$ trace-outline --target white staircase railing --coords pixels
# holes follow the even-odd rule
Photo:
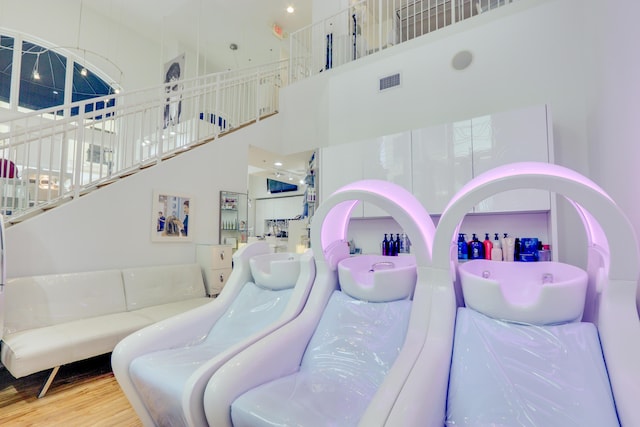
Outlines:
[[[9,225],[124,176],[174,155],[179,152],[277,112],[280,87],[350,62],[509,3],[515,0],[360,0],[336,15],[290,34],[290,60],[249,69],[218,73],[129,93],[111,95],[34,112],[0,123],[0,213]]]
[[[77,197],[94,188],[152,163],[159,162],[175,153],[276,112],[278,108],[278,90],[286,81],[288,63],[284,61],[255,68],[215,74],[135,92],[108,96],[34,112],[0,124],[0,158],[11,162],[0,162],[1,212],[9,223],[16,222],[27,214],[51,207],[66,199]],[[12,163],[18,171],[17,176],[8,170]]]

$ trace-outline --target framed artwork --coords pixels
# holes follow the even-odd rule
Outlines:
[[[164,64],[164,78],[166,98],[163,115],[163,129],[176,125],[180,123],[182,106],[182,93],[183,87],[182,82],[184,74],[185,58],[185,53]]]
[[[159,191],[153,191],[151,231],[152,241],[162,242],[192,241],[192,231],[189,226],[190,222],[190,210],[192,203],[192,198],[188,195]]]

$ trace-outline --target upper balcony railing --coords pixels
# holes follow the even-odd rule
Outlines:
[[[350,62],[506,4],[514,0],[361,0],[334,16],[290,34],[290,60],[254,68],[213,74],[136,92],[117,94],[33,112],[0,124],[0,214],[11,224],[65,201],[78,197],[93,189],[201,143],[278,111],[279,89],[288,84]]]
[[[324,20],[290,34],[290,69],[289,83],[294,82],[356,60],[431,32],[513,2],[515,0],[359,0],[346,9]]]

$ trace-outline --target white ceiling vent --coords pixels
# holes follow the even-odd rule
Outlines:
[[[397,74],[390,75],[379,79],[379,91],[381,91],[389,89],[395,87],[400,86],[400,73],[395,73]]]

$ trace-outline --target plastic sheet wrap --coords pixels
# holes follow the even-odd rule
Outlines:
[[[275,290],[267,289],[248,282],[226,312],[214,325],[204,339],[190,346],[153,352],[136,358],[131,364],[130,371],[132,379],[156,424],[177,426],[187,424],[182,415],[181,398],[185,382],[202,364],[244,339],[261,330],[277,320],[283,312],[294,289]]]
[[[592,323],[570,323],[548,326],[538,326],[497,320],[467,308],[459,308],[457,316],[447,404],[446,426],[560,426],[593,427],[619,426],[613,398],[596,328]]]
[[[232,405],[233,427],[285,426],[355,426],[395,360],[404,341],[412,302],[408,300],[378,303],[366,302],[355,299],[337,290],[331,298],[304,355],[298,372],[255,388],[236,399]],[[268,370],[268,360],[264,367]]]

